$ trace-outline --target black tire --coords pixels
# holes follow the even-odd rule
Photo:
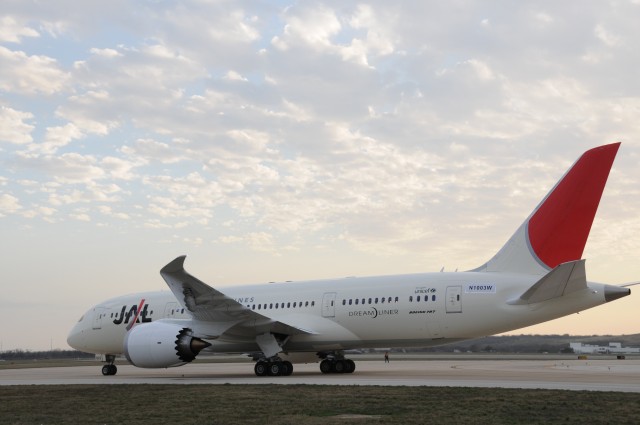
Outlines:
[[[333,365],[333,370],[334,368],[335,373],[345,373],[346,369],[346,366],[344,361],[342,360],[336,360]]]
[[[324,359],[320,364],[320,370],[323,374],[327,374],[332,372],[333,370],[332,363],[330,360],[326,359]]]
[[[283,361],[282,363],[283,369],[281,373],[282,376],[289,376],[292,374],[293,370],[293,366],[291,362],[287,361]]]
[[[346,359],[345,362],[346,367],[345,369],[345,373],[353,373],[355,370],[356,366],[354,361],[350,359]]]
[[[262,361],[258,361],[254,367],[254,371],[257,376],[266,376],[267,374],[267,363]]]
[[[104,376],[108,376],[111,375],[110,365],[104,365],[102,368],[102,373]]]
[[[116,375],[117,371],[117,369],[116,365],[111,364],[110,366],[109,364],[109,375]]]
[[[280,362],[272,362],[274,363],[269,363],[267,369],[267,374],[270,376],[276,376],[280,375],[283,369],[282,363]]]

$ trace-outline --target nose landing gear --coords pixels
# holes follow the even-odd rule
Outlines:
[[[102,367],[102,374],[105,376],[109,376],[116,375],[117,371],[117,368],[115,364],[115,355],[107,355],[105,356],[107,364]]]

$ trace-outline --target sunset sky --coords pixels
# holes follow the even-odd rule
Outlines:
[[[138,291],[167,289],[157,271],[178,255],[187,254],[186,269],[214,287],[273,281],[471,269],[485,262],[498,250],[565,171],[587,148],[622,141],[585,253],[588,280],[617,284],[640,280],[640,48],[640,1],[351,2],[223,1],[68,1],[3,0],[0,4],[0,259],[2,274],[0,305],[0,350],[66,348],[66,334],[83,312],[103,299]],[[639,334],[640,289],[631,296],[605,306],[514,333]]]

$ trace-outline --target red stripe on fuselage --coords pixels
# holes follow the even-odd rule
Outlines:
[[[144,305],[145,299],[143,298],[140,303],[136,312],[135,316],[131,322],[128,325],[126,329],[128,331],[134,326],[141,312]]]
[[[536,211],[530,219],[528,225],[528,233],[530,244],[538,258],[551,269],[562,263],[581,259],[594,217],[612,165],[620,144],[614,143],[589,150],[583,154]]]

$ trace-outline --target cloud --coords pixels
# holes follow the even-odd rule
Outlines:
[[[23,37],[39,37],[39,34],[36,30],[16,21],[15,17],[5,15],[0,18],[0,42],[6,42],[19,43]]]
[[[371,6],[361,4],[356,7],[351,16],[340,18],[333,9],[322,5],[300,4],[287,8],[284,15],[285,25],[281,34],[273,37],[270,42],[275,48],[285,51],[292,49],[309,48],[320,54],[326,53],[338,55],[344,60],[366,66],[370,66],[370,56],[388,55],[394,52],[394,41],[389,27],[395,19],[393,13],[382,12],[382,19],[376,14]],[[353,34],[355,36],[349,40],[341,40]]]
[[[0,217],[4,217],[7,214],[12,214],[20,210],[22,207],[18,198],[10,194],[6,193],[2,193],[0,196]]]
[[[184,230],[196,222],[216,232],[222,222],[232,223],[237,234],[266,233],[279,242],[302,243],[310,235],[329,235],[364,251],[385,245],[390,251],[411,250],[449,217],[467,221],[469,228],[478,228],[481,221],[497,222],[481,196],[505,206],[521,203],[536,189],[526,173],[547,171],[560,164],[540,165],[536,154],[552,146],[573,153],[606,137],[612,131],[627,137],[638,133],[633,82],[626,97],[607,89],[599,68],[584,67],[590,56],[590,66],[623,69],[617,52],[625,51],[634,32],[622,10],[604,12],[601,7],[585,8],[572,26],[566,7],[535,4],[498,10],[457,4],[439,6],[372,4],[298,4],[288,7],[189,2],[183,5],[160,4],[147,15],[152,25],[127,23],[107,13],[104,18],[127,35],[106,43],[85,24],[55,12],[38,22],[58,23],[58,31],[43,31],[39,38],[59,46],[77,46],[68,55],[2,51],[12,61],[5,80],[19,81],[16,70],[32,62],[64,74],[64,89],[14,92],[14,96],[50,97],[48,120],[39,112],[3,108],[7,141],[28,145],[27,150],[7,150],[13,172],[34,173],[25,180],[38,181],[46,201],[62,214],[70,214],[63,206],[101,201],[133,223],[160,228],[163,220]],[[519,171],[508,164],[516,160],[535,162]],[[495,181],[514,181],[512,188],[502,190]],[[98,17],[98,9],[84,8],[87,17]],[[75,34],[88,35],[80,49]],[[73,214],[94,216],[95,208]],[[464,212],[471,208],[478,211],[477,218]],[[627,64],[636,59],[627,53]]]
[[[58,149],[67,145],[74,140],[82,138],[85,135],[73,124],[69,123],[63,126],[49,127],[46,130],[46,134],[43,143],[36,144],[32,144],[29,148],[30,151],[37,151],[42,154],[54,154]]]
[[[33,139],[31,134],[34,128],[34,125],[28,124],[24,121],[33,119],[33,113],[20,111],[4,106],[0,106],[0,141],[16,144],[24,144],[32,142]]]
[[[98,161],[93,155],[84,155],[73,152],[56,156],[50,155],[42,156],[23,153],[18,153],[15,158],[17,166],[33,169],[52,177],[54,181],[64,184],[69,184],[84,183],[105,177],[105,171],[99,167]]]
[[[44,55],[28,55],[22,51],[12,51],[5,47],[0,45],[0,89],[6,92],[21,94],[40,94],[51,95],[59,92],[65,89],[69,81],[69,75],[61,69],[55,59]]]
[[[181,152],[173,148],[171,144],[157,141],[152,139],[138,139],[130,146],[122,146],[121,151],[130,158],[146,161],[156,161],[160,163],[169,164],[178,162],[184,159],[181,155]]]

